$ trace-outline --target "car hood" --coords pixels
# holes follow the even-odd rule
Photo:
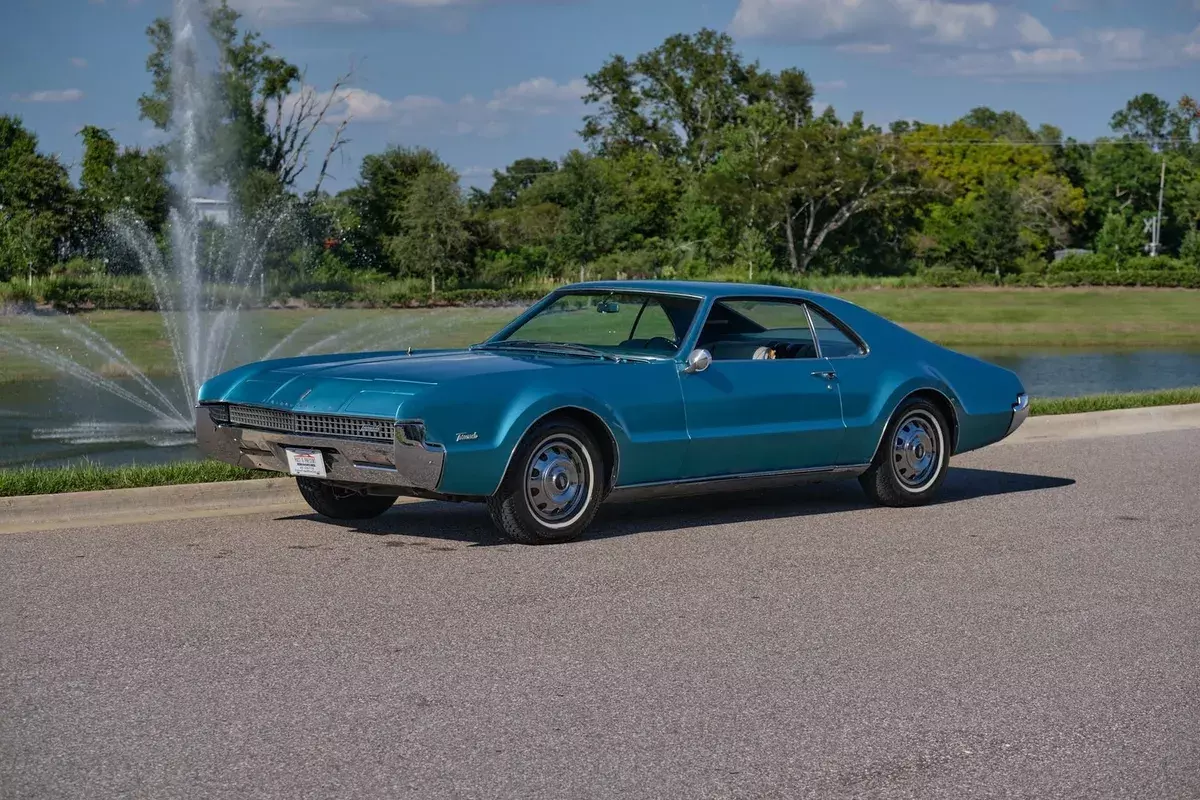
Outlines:
[[[261,362],[236,369],[211,379],[200,389],[200,402],[224,402],[268,406],[306,413],[332,413],[387,417],[395,417],[408,399],[428,392],[441,385],[468,378],[493,375],[510,375],[595,363],[589,359],[536,354],[454,350],[442,350],[311,357]]]

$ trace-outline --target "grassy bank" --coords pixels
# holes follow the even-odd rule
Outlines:
[[[28,468],[0,470],[0,497],[5,497],[155,486],[209,483],[279,476],[274,473],[256,472],[212,461],[150,466],[105,467],[90,463],[64,468]],[[1200,403],[1200,387],[1151,392],[1101,395],[1072,398],[1034,400],[1030,413],[1036,417],[1107,410]]]
[[[1120,348],[1200,348],[1200,291],[1143,289],[881,289],[843,291],[840,295],[949,347],[981,349],[1015,347]],[[227,364],[258,360],[284,339],[291,337],[274,355],[294,355],[307,351],[316,353],[465,345],[480,341],[511,320],[520,309],[511,307],[383,310],[329,309],[258,310],[246,312]],[[172,351],[163,331],[163,320],[156,312],[98,311],[72,317],[107,338],[150,376],[168,376],[175,372]],[[14,315],[0,317],[0,383],[49,377],[53,373],[37,362],[3,349],[3,334],[14,334],[69,355],[104,374],[120,375],[119,366],[108,363],[62,332],[61,325]]]
[[[1200,403],[1200,387],[1186,388],[1148,392],[1106,394],[1067,398],[1033,399],[1031,406],[1031,416],[1045,416],[1125,409],[1168,406]]]
[[[110,467],[89,463],[59,468],[39,468],[35,467],[0,470],[0,497],[18,496],[203,483],[210,483],[272,477],[270,473],[253,471],[214,461],[202,461],[161,465]]]

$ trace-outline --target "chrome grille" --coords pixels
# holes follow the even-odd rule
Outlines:
[[[230,423],[237,426],[305,435],[360,439],[376,441],[393,441],[395,425],[393,421],[370,418],[333,415],[303,414],[251,406],[231,405],[229,409]]]

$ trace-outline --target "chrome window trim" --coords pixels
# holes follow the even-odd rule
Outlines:
[[[573,290],[563,287],[550,293],[532,305],[502,328],[479,344],[486,344],[502,341],[543,310],[564,295],[574,295],[578,294],[593,295],[618,294],[655,296],[660,297],[674,297],[698,300],[697,317],[705,310],[707,297],[702,294],[654,289],[636,289],[624,290],[608,288],[584,288]],[[677,354],[671,358],[678,358]],[[682,350],[683,343],[679,346]]]
[[[804,300],[805,304],[827,318],[849,338],[858,344],[862,352],[853,355],[826,357],[832,361],[835,360],[855,358],[863,358],[871,354],[870,348],[866,340],[845,322],[826,308],[817,303],[810,300]],[[810,315],[810,322],[814,336],[814,340],[818,340],[813,322]]]
[[[805,314],[805,318],[808,324],[810,334],[813,338],[814,348],[817,354],[814,358],[792,359],[757,359],[764,361],[776,360],[781,361],[814,361],[822,359],[819,343],[807,307],[808,301],[802,297],[751,295],[740,295],[713,296],[703,309],[703,321],[697,329],[694,337],[697,341],[715,305],[726,301],[737,302],[747,301],[769,303],[779,303],[793,305],[800,305]],[[757,361],[753,358],[739,359],[714,359],[713,363],[741,363]],[[692,345],[688,350],[689,355],[696,345]]]

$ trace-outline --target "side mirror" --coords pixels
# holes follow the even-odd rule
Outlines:
[[[712,357],[710,352],[705,349],[696,349],[689,354],[684,372],[688,374],[696,374],[704,371],[712,364]]]

